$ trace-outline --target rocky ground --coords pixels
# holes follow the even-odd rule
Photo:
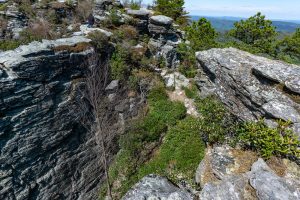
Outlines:
[[[68,27],[55,27],[60,39],[35,41],[10,51],[0,52],[0,199],[97,199],[103,179],[103,172],[94,136],[85,130],[79,118],[80,113],[75,104],[82,98],[80,91],[90,66],[86,61],[95,56],[96,50],[91,44],[90,33],[100,32],[110,39],[116,36],[116,27],[110,29],[102,25],[110,18],[113,9],[120,20],[121,25],[134,20],[134,28],[140,35],[146,35],[148,39],[128,48],[127,50],[138,49],[140,54],[153,58],[153,62],[147,64],[148,70],[160,76],[168,89],[169,100],[183,102],[188,114],[196,118],[201,118],[201,113],[197,110],[195,101],[185,93],[185,89],[197,85],[196,95],[202,98],[215,94],[231,113],[241,121],[256,121],[262,118],[269,127],[277,127],[277,120],[290,121],[290,127],[300,139],[300,70],[299,66],[272,60],[232,48],[213,49],[196,53],[198,75],[194,78],[188,78],[178,72],[180,57],[177,51],[178,45],[184,41],[184,33],[176,28],[173,19],[162,15],[153,16],[153,11],[145,9],[134,10],[126,8],[118,1],[104,0],[96,0],[93,11],[96,21],[95,27],[89,29],[85,23],[73,23],[72,12],[66,7],[52,6],[56,12],[63,13],[67,20]],[[166,178],[152,174],[145,177],[132,187],[122,199],[130,200],[153,199],[183,200],[187,199],[292,199],[300,199],[300,167],[291,160],[273,157],[265,161],[258,153],[228,146],[229,145],[208,145],[204,158],[195,171],[195,185],[191,186],[184,183],[176,185]],[[106,128],[123,135],[126,121],[136,117],[144,106],[146,94],[139,94],[133,91],[121,80],[113,80],[107,75],[108,82],[104,94],[109,100],[108,109],[110,125]],[[5,16],[7,23],[5,32],[0,28],[0,39],[20,39],[20,33],[29,26],[30,21],[18,8],[18,4],[8,4],[6,9],[0,12],[0,16]],[[114,48],[102,49],[102,61],[106,62],[111,55]],[[51,8],[44,8],[37,3],[34,7],[42,17]],[[114,155],[118,149],[117,141],[112,148]],[[149,86],[151,81],[146,76],[144,85]]]
[[[299,176],[300,169],[298,165],[286,159],[282,160],[275,157],[266,162],[262,158],[258,158],[257,154],[253,152],[234,149],[227,146],[208,147],[205,157],[200,164],[195,175],[195,179],[201,188],[198,192],[182,186],[176,186],[162,177],[151,175],[144,178],[133,187],[123,198],[127,200],[140,199],[164,199],[168,200],[175,199],[181,200],[204,199],[226,199],[230,200],[251,199],[258,199],[262,200],[269,199],[299,199],[300,195],[300,187]]]

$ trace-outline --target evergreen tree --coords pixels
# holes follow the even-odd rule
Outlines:
[[[300,28],[298,28],[294,34],[290,36],[285,37],[285,38],[277,43],[276,48],[276,57],[280,59],[282,59],[289,62],[298,63],[299,65],[300,61]]]
[[[172,18],[178,23],[182,25],[187,25],[188,21],[187,13],[184,9],[184,0],[157,0],[154,2],[155,6],[155,10],[160,13],[164,15],[168,16]]]
[[[253,46],[261,48],[264,52],[271,53],[272,49],[272,45],[275,40],[276,32],[276,28],[272,25],[272,21],[270,20],[266,20],[264,14],[263,16],[260,12],[255,15],[251,17],[246,20],[240,20],[242,21],[234,23],[235,29],[231,30],[230,33],[232,36],[242,41],[247,44],[253,45]]]
[[[189,42],[190,40],[190,46],[194,52],[204,50],[206,50],[217,46],[217,44],[215,40],[217,36],[217,33],[208,20],[204,18],[200,18],[198,21],[194,21],[191,25],[186,28],[186,37]]]

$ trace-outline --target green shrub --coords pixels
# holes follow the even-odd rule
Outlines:
[[[300,148],[299,150],[300,143],[299,141],[292,131],[287,128],[290,123],[286,122],[278,121],[278,128],[270,128],[266,126],[262,120],[257,122],[253,122],[245,123],[239,130],[239,136],[240,140],[244,145],[260,152],[263,157],[268,158],[272,156],[279,156],[288,157],[292,156],[300,158]]]
[[[287,36],[283,39],[277,42],[276,47],[275,55],[277,59],[278,58],[281,59],[287,62],[299,64],[300,62],[300,28],[298,28],[294,34],[290,36]]]
[[[198,111],[202,117],[201,123],[202,123],[201,129],[201,133],[204,140],[205,141],[212,144],[215,143],[219,143],[230,142],[234,135],[237,128],[237,123],[236,121],[223,105],[223,104],[213,97],[208,97],[204,99],[198,99],[195,101]]]
[[[195,84],[193,84],[189,87],[184,88],[185,94],[188,98],[192,99],[196,99],[199,95],[198,94],[199,90]]]
[[[157,144],[164,133],[166,133],[169,128],[177,123],[180,119],[185,118],[186,110],[183,104],[169,101],[168,97],[164,88],[162,87],[156,87],[151,90],[148,96],[149,110],[146,116],[135,121],[132,125],[120,139],[119,141],[121,150],[119,152],[110,170],[112,180],[117,180],[121,181],[121,188],[114,188],[114,192],[117,196],[116,199],[119,199],[134,183],[138,181],[138,170],[143,163],[149,158],[149,155],[154,147],[153,144]]]
[[[6,51],[8,50],[12,50],[16,48],[21,45],[21,42],[18,40],[3,40],[2,42],[1,40],[0,46],[0,50]]]
[[[152,103],[153,104],[158,101],[166,101],[168,100],[168,96],[164,87],[157,87],[153,89],[149,92],[147,99],[151,106]]]
[[[125,80],[125,76],[128,72],[129,70],[124,59],[122,57],[118,52],[115,52],[112,56],[112,57],[110,61],[111,71],[111,75],[113,79],[120,80]]]
[[[180,73],[181,73],[187,77],[188,78],[193,78],[197,75],[198,71],[197,73],[197,67],[196,69],[195,65],[189,64],[192,62],[190,62],[185,59],[183,62],[184,62],[184,63],[180,65],[178,69]],[[192,58],[195,59],[195,58],[196,57]],[[188,64],[186,63],[189,62]]]
[[[29,0],[20,0],[19,7],[18,5],[19,12],[23,13],[29,18],[34,18],[36,16],[36,12],[33,8],[32,6],[32,2]]]
[[[170,129],[165,136],[164,141],[159,150],[157,154],[147,163],[146,163],[139,169],[138,176],[139,179],[149,174],[153,173],[161,175],[166,176],[176,182],[180,182],[180,178],[189,181],[192,185],[195,172],[200,161],[203,159],[204,155],[205,145],[201,139],[200,135],[201,125],[200,120],[191,117],[187,117],[187,118],[181,121],[175,126]]]
[[[100,53],[107,53],[107,52],[110,47],[110,41],[109,37],[105,34],[99,31],[96,31],[92,32],[88,35],[89,39],[93,40],[91,42],[91,43],[97,50]]]
[[[112,24],[112,25],[116,26],[120,26],[122,24],[121,19],[121,17],[118,13],[116,9],[112,9],[110,12],[110,16],[109,17]]]

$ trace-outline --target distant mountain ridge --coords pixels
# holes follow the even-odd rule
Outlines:
[[[202,17],[204,17],[208,19],[212,24],[215,29],[220,32],[224,32],[234,28],[234,23],[243,19],[247,19],[246,18],[238,17],[225,16],[221,17],[203,16],[190,16],[193,21],[195,21]],[[282,32],[290,33],[295,31],[298,28],[300,28],[300,21],[296,20],[271,20],[273,21],[273,25],[277,28],[277,31]]]

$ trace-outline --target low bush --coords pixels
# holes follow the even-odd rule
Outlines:
[[[195,103],[198,110],[202,117],[201,124],[201,131],[202,137],[204,141],[211,144],[218,143],[222,143],[226,142],[231,143],[233,138],[235,137],[238,124],[237,120],[233,117],[223,105],[222,103],[218,101],[215,97],[208,97],[204,99],[196,99]]]
[[[272,156],[295,157],[300,158],[300,143],[298,139],[294,134],[288,127],[291,124],[288,122],[278,121],[278,127],[274,128],[270,128],[266,126],[262,120],[256,122],[251,122],[243,124],[239,131],[239,138],[241,143],[245,146],[258,151],[263,157],[268,158]]]
[[[126,63],[122,57],[118,52],[115,52],[112,56],[111,61],[110,59],[111,73],[111,77],[116,80],[125,80],[126,74],[128,74],[129,70],[129,69],[126,64]]]
[[[189,87],[184,88],[185,94],[188,98],[192,99],[196,99],[199,95],[198,94],[199,90],[195,84],[193,84]]]
[[[12,50],[16,48],[21,45],[20,41],[18,40],[3,40],[5,41],[1,41],[0,44],[0,50],[6,51],[8,50]]]
[[[121,181],[121,188],[114,188],[114,192],[117,196],[116,199],[120,198],[120,195],[123,195],[138,179],[137,173],[139,168],[149,157],[149,155],[157,145],[161,137],[169,128],[177,123],[181,119],[185,117],[186,110],[183,104],[169,101],[165,89],[159,86],[151,90],[148,96],[149,110],[145,117],[139,119],[133,123],[133,124],[120,139],[120,150],[110,170],[110,173],[113,180]]]
[[[204,156],[205,145],[200,136],[199,132],[201,129],[201,125],[200,120],[191,117],[187,117],[187,118],[181,121],[167,132],[163,143],[153,158],[148,162],[143,165],[139,170],[138,175],[139,180],[146,175],[154,173],[160,175],[165,176],[177,183],[183,179],[187,181],[191,184],[193,184],[193,180],[196,169],[200,162]]]
[[[99,31],[92,31],[88,36],[88,38],[92,40],[91,43],[97,50],[100,54],[103,53],[107,53],[109,51],[110,47],[110,41],[109,37],[105,34]]]

